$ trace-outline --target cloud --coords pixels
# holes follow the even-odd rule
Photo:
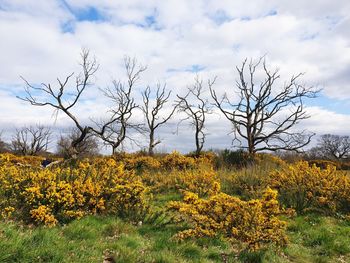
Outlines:
[[[123,56],[128,55],[137,57],[140,62],[148,67],[134,93],[140,98],[138,91],[157,82],[167,83],[167,87],[175,94],[185,92],[186,87],[192,83],[195,73],[199,73],[204,79],[218,77],[215,87],[219,93],[233,90],[236,77],[235,66],[240,64],[244,58],[256,58],[265,54],[270,68],[279,68],[283,81],[292,75],[304,71],[303,83],[323,88],[323,94],[328,100],[319,100],[319,105],[313,103],[312,115],[326,114],[334,123],[332,133],[345,133],[343,121],[348,121],[349,111],[336,112],[336,108],[327,105],[340,101],[350,101],[350,78],[348,73],[350,65],[350,35],[349,31],[350,19],[347,13],[350,7],[350,1],[340,0],[335,4],[330,1],[323,0],[316,3],[308,1],[296,1],[258,0],[252,1],[174,0],[166,1],[156,0],[146,1],[134,0],[130,1],[86,0],[24,0],[1,0],[0,5],[0,56],[3,62],[0,73],[0,90],[1,94],[0,115],[0,127],[7,128],[44,119],[52,123],[50,109],[35,108],[18,101],[14,96],[22,93],[23,82],[18,76],[23,76],[32,83],[57,83],[56,77],[63,78],[72,72],[79,72],[78,60],[81,47],[88,47],[100,62],[100,68],[95,78],[96,85],[89,88],[82,98],[82,103],[74,110],[88,122],[89,116],[104,117],[107,103],[97,88],[111,85],[111,79],[124,79]],[[208,123],[208,144],[215,146],[228,145],[227,132],[229,125],[221,118],[219,122]],[[304,123],[311,130],[321,133],[324,119],[315,115]],[[168,145],[177,146],[179,138],[164,131],[164,137],[172,138]],[[190,145],[192,133],[188,130],[181,138],[187,138]],[[61,116],[63,123],[71,123],[65,117]]]

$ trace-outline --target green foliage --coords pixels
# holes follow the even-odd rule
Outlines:
[[[285,206],[295,209],[299,214],[310,210],[328,213],[329,214],[342,213],[346,214],[350,212],[350,178],[342,172],[337,171],[335,166],[329,166],[325,169],[321,169],[315,165],[310,166],[308,162],[302,161],[279,170],[273,171],[269,177],[271,187],[278,189],[280,200]]]
[[[242,168],[248,166],[248,165],[253,163],[254,160],[251,158],[247,152],[240,150],[234,151],[227,149],[226,149],[219,152],[216,159],[215,160],[215,166],[217,169],[222,168]]]
[[[113,162],[108,158],[96,158],[63,163],[48,169],[39,168],[40,160],[36,158],[23,158],[7,155],[0,155],[0,177],[2,181],[0,195],[14,197],[12,190],[19,189],[28,204],[42,204],[43,200],[49,200],[44,210],[35,210],[35,216],[45,221],[50,219],[50,210],[45,210],[48,206],[61,224],[49,228],[40,226],[24,225],[17,216],[15,221],[3,216],[13,213],[18,215],[24,212],[16,204],[9,206],[13,199],[9,198],[1,198],[0,204],[4,205],[1,213],[3,218],[0,222],[0,262],[101,262],[104,255],[111,255],[118,262],[286,262],[350,262],[350,225],[349,216],[337,212],[348,212],[349,178],[344,171],[338,171],[333,168],[320,169],[315,166],[293,164],[292,169],[276,156],[265,154],[257,154],[250,165],[225,167],[216,171],[211,168],[216,156],[209,152],[197,157],[185,156],[175,153],[168,156],[145,157],[141,155],[123,154],[114,156]],[[197,217],[192,212],[197,211],[201,218],[212,217],[219,222],[228,222],[235,223],[242,214],[241,222],[236,224],[238,230],[229,227],[216,232],[210,237],[200,237],[178,241],[174,236],[194,226],[192,222],[183,223],[176,221],[176,213],[165,212],[165,206],[170,201],[181,203],[183,190],[191,191],[197,194],[193,204],[182,208],[181,213],[188,211],[192,217]],[[279,190],[283,204],[292,207],[287,201],[293,202],[293,194],[298,188],[310,191],[309,197],[312,202],[306,206],[307,215],[290,218],[276,214],[271,222],[271,215],[266,214],[270,208],[281,209],[274,198],[263,198],[263,191],[270,184]],[[287,247],[277,249],[274,245],[265,246],[257,251],[242,250],[247,243],[256,244],[256,233],[265,237],[267,232],[274,235],[279,231],[271,231],[271,225],[281,221],[288,221],[286,232],[289,240]],[[83,193],[82,206],[74,206],[73,208],[84,212],[84,218],[64,221],[56,211],[64,211],[79,200],[77,194],[73,194],[74,198],[69,198],[70,186],[58,184],[61,180],[70,183],[71,179],[82,183],[81,187],[71,193]],[[102,192],[112,184],[106,180],[100,180],[98,174],[105,174],[106,178],[120,180],[117,197],[131,202],[116,202],[103,195],[104,202],[99,202]],[[146,209],[133,209],[133,202],[138,202],[135,185],[147,190]],[[328,217],[318,214],[311,214],[309,207],[326,208],[338,217]],[[55,199],[47,199],[49,191],[44,187],[47,181],[56,186]],[[228,206],[238,213],[228,221],[227,211]],[[212,189],[219,180],[222,185],[222,194]],[[65,205],[50,207],[51,202]],[[197,220],[200,226],[205,226],[205,220],[201,221]],[[255,227],[248,228],[250,219]],[[225,233],[233,234],[235,238],[229,237]],[[28,182],[35,182],[30,188]],[[36,171],[29,176],[28,171]],[[122,204],[131,204],[128,208]],[[260,204],[265,207],[260,210]],[[15,187],[20,182],[24,183]],[[274,171],[273,176],[269,176]]]

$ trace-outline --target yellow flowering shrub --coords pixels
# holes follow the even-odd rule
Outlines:
[[[34,221],[38,223],[42,223],[48,226],[54,226],[57,224],[57,220],[52,213],[52,210],[48,207],[44,205],[41,205],[37,208],[30,210],[30,214],[32,219],[34,219]]]
[[[332,161],[326,160],[312,160],[308,161],[310,165],[311,165],[315,164],[316,166],[321,168],[323,169],[327,169],[328,166],[333,166],[339,168],[341,167],[340,163]]]
[[[196,163],[194,158],[192,157],[187,157],[183,155],[176,151],[171,152],[173,153],[167,155],[163,158],[161,160],[162,167],[168,170],[171,170],[176,169],[181,170],[194,168],[196,167]]]
[[[139,170],[137,171],[152,170],[158,169],[161,167],[161,163],[156,159],[150,156],[139,156],[137,157],[131,158],[127,158],[123,160],[125,164],[125,168],[129,170]]]
[[[294,208],[299,214],[308,209],[315,210],[319,210],[330,213],[339,212],[350,212],[350,180],[348,176],[339,171],[337,171],[335,166],[329,166],[325,169],[321,169],[315,165],[310,166],[308,162],[304,161],[301,161],[280,170],[276,170],[270,174],[270,185],[279,191],[279,197],[282,203],[288,207]]]
[[[217,175],[214,169],[203,166],[201,166],[196,169],[174,170],[168,171],[164,171],[152,172],[146,171],[141,174],[141,178],[146,185],[151,186],[154,192],[166,192],[170,190],[181,191],[191,191],[196,193],[202,196],[208,194],[208,193],[217,179]]]
[[[183,155],[176,151],[173,151],[172,153],[164,155],[152,156],[143,155],[142,153],[116,153],[113,157],[116,161],[124,163],[126,170],[136,170],[142,172],[146,170],[174,170],[195,169],[199,166],[207,166],[212,167],[215,161],[216,155],[211,152],[203,152],[200,156],[188,155]]]
[[[0,154],[0,164],[7,163],[20,166],[33,166],[38,167],[42,164],[40,163],[46,158],[39,156],[17,156],[13,154],[9,153],[2,153],[4,154]]]
[[[214,184],[217,180],[217,175],[215,171],[211,168],[200,167],[202,168],[197,169],[174,172],[177,175],[175,175],[177,183],[177,187],[178,189],[192,192],[196,193],[200,196],[207,195],[212,188],[213,188]]]
[[[286,162],[279,157],[275,155],[266,153],[256,153],[254,157],[255,164],[257,164],[261,166],[275,167],[281,167],[287,164],[286,163]]]
[[[194,155],[196,154],[190,154],[185,156],[188,157],[193,158],[196,164],[199,165],[206,165],[212,167],[214,167],[216,163],[216,160],[217,156],[214,152],[208,151],[204,151],[206,152],[202,152],[199,156]]]
[[[60,166],[44,169],[29,167],[20,167],[5,163],[0,166],[0,205],[1,213],[8,216],[9,206],[15,209],[11,211],[12,217],[23,220],[30,223],[42,223],[49,226],[54,225],[59,222],[64,222],[90,214],[113,214],[121,216],[136,217],[144,212],[147,207],[147,187],[144,186],[140,178],[131,171],[125,171],[123,163],[118,163],[114,160],[110,158],[102,158],[93,160],[84,160],[80,161],[74,165]]]
[[[252,250],[257,250],[263,248],[267,245],[273,243],[278,246],[283,246],[287,243],[287,238],[285,234],[286,223],[277,217],[280,213],[279,204],[277,200],[277,191],[271,190],[270,188],[266,189],[262,198],[248,201],[243,201],[236,197],[231,196],[221,192],[219,183],[215,183],[210,195],[208,199],[199,198],[197,194],[190,192],[186,192],[182,201],[173,201],[169,203],[169,209],[177,211],[180,219],[188,224],[190,228],[180,232],[175,237],[182,239],[193,237],[212,237],[218,235],[222,235],[230,239],[234,242],[239,241],[245,245],[245,249]]]

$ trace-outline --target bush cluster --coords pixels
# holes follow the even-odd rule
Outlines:
[[[218,178],[216,172],[210,167],[204,166],[200,166],[196,169],[176,170],[152,172],[146,171],[141,174],[141,177],[144,183],[152,188],[154,192],[185,191],[191,191],[203,196],[207,195],[210,190]]]
[[[312,165],[305,161],[301,161],[281,169],[275,171],[270,174],[270,185],[279,191],[279,197],[281,202],[288,207],[295,209],[298,213],[302,213],[308,210],[315,210],[332,214],[337,212],[344,213],[350,213],[350,178],[342,172],[337,170],[335,166],[327,166],[326,169],[322,169],[314,164]]]
[[[262,198],[248,201],[243,201],[240,199],[220,192],[220,188],[219,183],[216,183],[208,199],[199,198],[197,194],[190,192],[186,192],[182,201],[174,201],[169,203],[169,209],[177,211],[180,216],[180,219],[188,224],[190,228],[180,232],[175,237],[182,239],[192,237],[211,237],[221,235],[235,241],[240,241],[245,245],[245,249],[252,250],[258,250],[272,243],[278,246],[284,246],[287,241],[285,233],[286,223],[277,217],[281,213],[277,199],[277,191],[271,190],[270,188],[266,189]]]
[[[144,211],[147,207],[147,187],[145,187],[140,178],[130,171],[125,171],[124,165],[113,160],[104,158],[97,161],[79,161],[74,165],[70,165],[66,167],[54,167],[47,169],[28,167],[21,167],[15,166],[10,163],[3,162],[0,167],[0,205],[2,217],[12,218],[23,221],[27,223],[42,224],[52,226],[58,223],[64,223],[76,218],[91,214],[111,214],[126,217],[136,217]]]
[[[257,154],[249,165],[214,170],[219,156],[209,152],[199,156],[192,155],[186,156],[176,152],[163,156],[147,156],[140,154],[120,154],[110,157],[99,157],[81,160],[63,161],[46,169],[40,166],[43,157],[19,157],[9,154],[0,154],[0,217],[6,220],[11,219],[30,224],[52,226],[90,215],[114,215],[135,221],[154,222],[160,218],[166,218],[165,223],[170,218],[162,209],[155,213],[151,210],[150,192],[164,192],[175,191],[184,195],[183,200],[169,203],[169,209],[173,211],[173,216],[186,224],[187,229],[178,233],[176,238],[223,236],[243,248],[251,251],[261,249],[271,244],[282,247],[287,242],[285,231],[286,224],[279,215],[286,212],[285,207],[302,214],[308,211],[321,211],[331,215],[338,214],[350,215],[350,178],[343,171],[339,171],[329,163],[322,163],[322,167],[303,161],[288,165],[278,157],[266,154]]]

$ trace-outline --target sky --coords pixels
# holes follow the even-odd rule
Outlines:
[[[100,88],[111,86],[112,80],[126,80],[122,61],[125,56],[136,57],[139,63],[148,67],[134,90],[136,101],[140,103],[140,92],[148,85],[154,88],[158,82],[165,84],[172,93],[172,99],[177,94],[185,94],[197,74],[204,80],[216,78],[215,88],[220,95],[226,92],[235,98],[235,81],[238,77],[235,68],[246,58],[255,60],[264,55],[270,69],[279,69],[282,80],[288,80],[293,74],[304,73],[301,80],[305,85],[322,89],[318,98],[306,102],[306,109],[311,117],[299,124],[299,129],[306,129],[319,135],[327,133],[349,135],[350,123],[350,0],[287,1],[283,0],[248,1],[234,0],[167,0],[131,1],[85,0],[0,0],[0,55],[2,62],[0,68],[0,128],[5,139],[10,140],[14,130],[24,126],[34,125],[38,123],[52,127],[56,135],[66,132],[73,124],[63,113],[54,118],[52,109],[44,107],[33,107],[15,97],[23,95],[25,85],[21,76],[34,85],[50,83],[57,88],[57,78],[63,79],[72,72],[79,73],[79,54],[82,48],[88,48],[101,65],[94,78],[94,85],[88,87],[74,110],[82,122],[88,124],[93,119],[104,118],[109,104],[100,92]],[[179,129],[177,124],[181,116],[176,115],[157,135],[162,141],[158,148],[159,152],[173,150],[188,151],[194,149],[193,131],[186,122],[182,122]],[[220,113],[216,112],[208,118],[206,129],[207,137],[206,148],[228,148],[232,146],[231,125]],[[139,111],[134,117],[134,121],[144,121]],[[145,138],[139,136],[141,145],[147,145]]]

